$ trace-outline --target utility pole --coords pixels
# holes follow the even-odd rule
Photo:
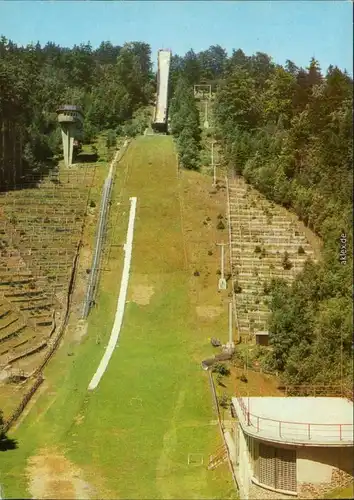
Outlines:
[[[204,127],[205,129],[209,128],[208,117],[208,102],[209,101],[205,100],[205,112]]]
[[[211,164],[213,171],[213,187],[215,187],[216,183],[216,169],[217,163],[215,163],[214,154],[214,146],[216,141],[213,138],[211,145]]]
[[[218,243],[215,245],[220,246],[221,246],[221,276],[219,280],[218,286],[219,290],[226,290],[227,286],[226,281],[224,275],[224,246],[228,244],[227,243],[222,243]]]
[[[233,305],[231,301],[229,304],[229,336],[227,346],[229,350],[234,350],[235,346],[233,340],[233,326],[232,317],[233,313],[232,309]]]

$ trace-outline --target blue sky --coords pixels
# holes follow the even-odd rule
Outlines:
[[[175,1],[171,0],[151,1],[75,1],[71,0],[41,1],[30,0],[24,1],[9,0],[0,2],[0,32],[20,45],[38,41],[43,44],[49,40],[65,46],[90,41],[94,48],[104,39],[118,45],[128,41],[144,41],[151,45],[154,55],[159,48],[170,48],[173,52],[182,55],[191,48],[197,51],[203,50],[214,44],[220,44],[230,53],[233,48],[241,48],[248,55],[258,51],[266,52],[278,63],[283,64],[288,58],[300,66],[306,66],[312,56],[316,57],[324,70],[332,63],[353,73],[353,4],[350,0],[274,1]]]

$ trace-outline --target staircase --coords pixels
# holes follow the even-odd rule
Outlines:
[[[208,466],[208,470],[213,470],[226,461],[228,457],[227,450],[226,446],[223,443],[223,445],[219,447],[216,451],[215,455],[211,455],[210,458]]]

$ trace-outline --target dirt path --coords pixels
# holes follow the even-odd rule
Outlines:
[[[54,449],[50,450],[42,449],[39,454],[29,459],[27,469],[27,473],[29,481],[29,490],[33,498],[38,499],[74,499],[87,500],[91,498],[94,492],[90,484],[83,480],[81,471],[75,466],[63,455]]]

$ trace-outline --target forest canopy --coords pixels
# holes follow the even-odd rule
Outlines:
[[[149,45],[141,42],[126,43],[122,46],[115,46],[108,42],[102,42],[97,49],[93,49],[89,43],[69,48],[61,47],[51,42],[42,47],[39,43],[21,47],[1,36],[0,41],[0,128],[2,135],[0,142],[0,189],[5,189],[17,183],[24,172],[34,170],[47,162],[62,149],[60,131],[57,122],[56,110],[60,104],[72,104],[82,106],[85,115],[84,128],[84,139],[87,143],[101,130],[116,129],[126,121],[132,119],[134,113],[140,108],[149,104],[154,92],[155,76],[152,71],[151,50]]]
[[[230,58],[220,46],[213,46],[198,54],[191,50],[183,57],[173,55],[171,83],[177,97],[181,78],[190,85],[209,83],[216,92],[213,112],[216,123],[214,134],[221,144],[229,171],[241,175],[268,198],[294,211],[305,224],[321,237],[324,243],[322,257],[318,263],[308,262],[291,287],[280,280],[272,284],[271,316],[269,324],[270,340],[273,350],[264,360],[266,368],[281,372],[285,382],[296,385],[310,383],[326,384],[337,383],[343,380],[352,381],[352,250],[353,96],[353,81],[349,73],[331,65],[324,74],[314,57],[306,68],[296,66],[294,62],[287,60],[284,66],[274,63],[269,55],[259,52],[248,57],[241,49],[233,51]],[[344,240],[346,248],[345,258],[339,253]]]
[[[170,109],[171,129],[176,138],[181,166],[193,169],[199,168],[200,133],[198,113],[193,94],[193,84],[209,83],[214,91],[215,137],[221,146],[229,171],[241,175],[268,198],[296,212],[300,219],[322,238],[324,245],[321,259],[316,263],[308,262],[291,287],[283,282],[273,282],[269,330],[272,350],[265,361],[267,367],[281,372],[287,383],[332,383],[352,378],[352,251],[353,79],[347,72],[332,65],[323,72],[315,58],[304,68],[289,60],[283,65],[275,64],[270,56],[261,52],[248,56],[240,48],[229,55],[219,44],[199,53],[190,50],[183,56],[174,54],[171,61],[170,82]],[[18,180],[25,168],[33,169],[46,162],[60,150],[60,138],[55,111],[59,104],[70,103],[82,106],[85,114],[85,140],[89,141],[98,132],[107,129],[117,130],[144,106],[152,102],[155,90],[155,76],[152,69],[150,45],[135,41],[117,47],[106,41],[94,50],[89,43],[64,49],[49,41],[43,48],[39,44],[20,47],[2,36],[0,45],[0,189],[6,189]],[[346,259],[339,260],[342,235],[346,240]]]

